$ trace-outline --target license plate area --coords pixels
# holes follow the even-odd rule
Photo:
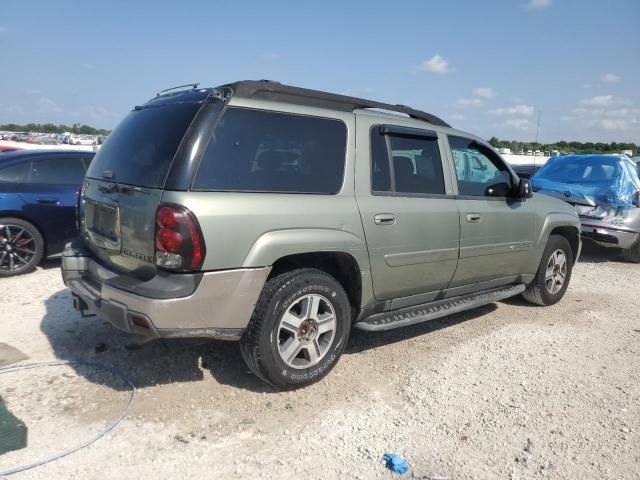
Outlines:
[[[120,238],[119,211],[117,206],[87,200],[85,213],[86,225],[87,230],[95,236],[105,240],[111,244],[118,243]]]

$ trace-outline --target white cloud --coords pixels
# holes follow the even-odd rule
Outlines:
[[[612,104],[614,100],[612,95],[604,95],[600,96],[596,96],[586,99],[581,100],[581,104],[588,106],[607,106]]]
[[[86,63],[82,65],[85,68],[91,70],[96,69],[96,65],[91,63]]]
[[[460,114],[453,114],[448,117],[452,120],[460,121],[465,119],[465,116]]]
[[[477,107],[483,104],[483,100],[479,98],[467,98],[461,97],[456,100],[456,105],[461,107],[468,106]]]
[[[609,83],[616,83],[620,81],[621,77],[613,73],[606,73],[602,78],[603,81]]]
[[[518,104],[510,107],[504,108],[500,108],[494,109],[489,111],[490,114],[501,115],[510,115],[531,116],[534,111],[534,107],[529,105],[522,104]]]
[[[445,74],[451,72],[448,61],[446,61],[441,55],[435,54],[431,59],[423,61],[422,63],[413,67],[417,70],[434,73],[441,74]]]
[[[530,9],[543,9],[549,7],[551,4],[551,0],[529,0],[527,7]]]
[[[492,98],[494,95],[494,93],[492,89],[488,87],[478,87],[473,90],[473,95],[477,97],[488,99]]]
[[[504,122],[505,127],[506,126],[511,127],[521,130],[526,130],[530,127],[531,123],[530,123],[529,119],[523,118],[510,118]]]
[[[36,110],[40,113],[59,113],[63,111],[61,107],[53,100],[46,97],[40,97],[36,103]]]
[[[571,115],[562,116],[561,119],[565,121],[570,121],[574,123],[580,128],[586,130],[591,129],[595,129],[611,131],[623,131],[629,134],[634,134],[633,130],[640,126],[640,108],[611,108],[610,104],[611,100],[600,100],[588,108],[581,107],[575,108],[571,111]]]
[[[3,33],[5,33],[7,30],[8,29],[4,26],[0,25],[0,34]]]

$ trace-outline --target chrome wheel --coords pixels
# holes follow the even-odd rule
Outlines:
[[[546,288],[550,294],[556,294],[561,290],[565,282],[567,274],[567,257],[564,251],[559,249],[552,253],[548,261],[546,269],[545,280]]]
[[[8,224],[0,225],[0,271],[11,272],[19,272],[28,268],[36,254],[36,242],[31,232],[23,226]]]
[[[297,369],[303,369],[311,367],[317,364],[325,357],[331,346],[335,336],[337,325],[335,310],[330,301],[321,295],[311,294],[302,297],[295,301],[282,316],[278,325],[278,351],[282,360],[287,366]]]

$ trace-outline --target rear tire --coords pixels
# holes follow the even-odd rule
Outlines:
[[[564,236],[558,235],[551,235],[546,246],[537,272],[533,280],[522,294],[522,297],[529,302],[538,305],[545,306],[552,305],[561,300],[565,293],[570,281],[573,265],[573,252],[568,240]]]
[[[30,223],[18,218],[8,217],[0,218],[0,277],[8,277],[28,273],[33,271],[42,258],[44,253],[44,241],[40,233],[36,227]]]
[[[623,259],[628,262],[635,263],[640,263],[640,239],[633,245],[628,249],[623,249],[622,252]]]
[[[314,269],[297,269],[271,278],[264,287],[246,331],[240,341],[241,353],[247,365],[255,375],[264,381],[278,388],[296,388],[312,384],[325,377],[336,364],[347,344],[351,326],[351,309],[347,295],[339,282],[325,272]]]

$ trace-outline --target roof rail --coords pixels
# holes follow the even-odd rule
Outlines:
[[[198,88],[199,84],[200,83],[192,83],[190,84],[180,85],[178,86],[159,91],[156,95],[156,97],[158,97],[162,94],[166,92],[186,87],[192,87],[194,90]]]
[[[412,118],[422,120],[437,126],[450,127],[450,125],[435,115],[403,105],[395,105],[343,95],[335,94],[314,90],[284,85],[278,82],[267,80],[244,80],[221,86],[231,88],[234,94],[243,97],[262,98],[290,103],[334,109],[342,111],[351,111],[362,108],[372,108],[386,110],[405,114]]]

